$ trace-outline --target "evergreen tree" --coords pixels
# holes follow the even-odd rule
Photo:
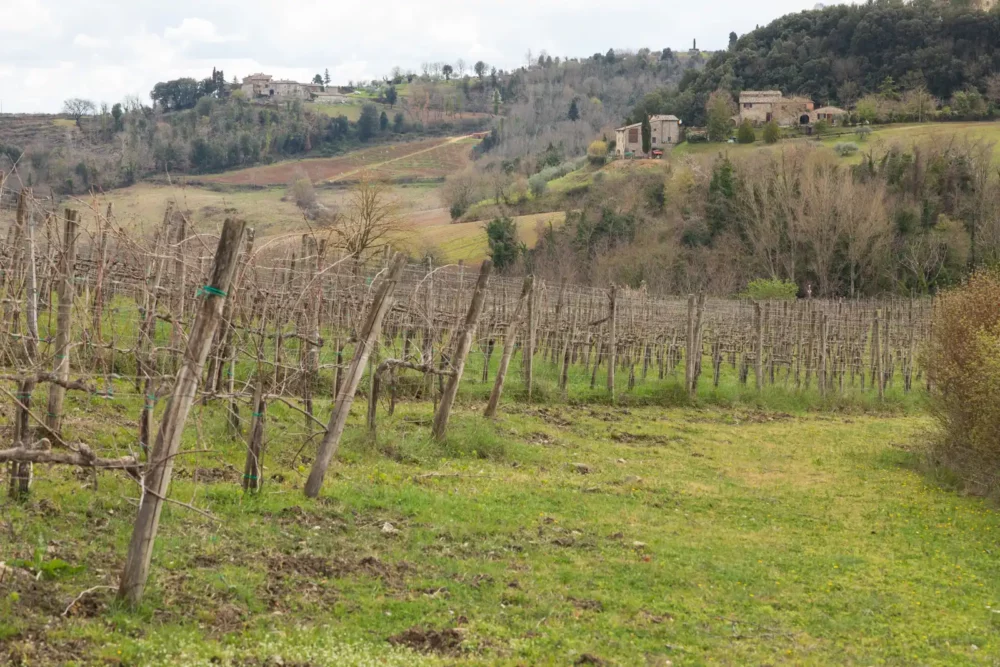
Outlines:
[[[755,131],[749,119],[745,119],[740,125],[738,129],[737,138],[738,143],[743,144],[751,144],[756,140]]]
[[[579,114],[578,103],[576,98],[574,98],[571,103],[569,108],[568,115],[569,120],[573,121],[577,121],[579,118]]]
[[[763,132],[763,138],[766,144],[771,144],[777,143],[780,139],[780,129],[777,123],[773,120],[765,125]]]
[[[486,231],[490,257],[496,270],[502,273],[513,267],[520,255],[524,250],[524,245],[518,241],[516,224],[510,217],[502,216],[494,219],[486,225]]]
[[[387,114],[383,110],[379,118],[379,126],[381,131],[384,132],[386,131],[389,125],[389,120]]]
[[[734,113],[732,98],[729,92],[721,89],[711,93],[705,107],[707,118],[707,130],[710,141],[724,141],[729,137],[731,118]]]
[[[369,103],[364,105],[357,123],[358,138],[362,141],[367,141],[375,135],[379,126],[379,118],[378,111],[374,104]]]
[[[644,114],[641,123],[641,132],[642,150],[644,154],[648,155],[651,150],[651,127],[648,114]]]
[[[323,82],[325,85],[329,85],[331,83],[331,79],[328,68],[326,68],[324,72]]]
[[[395,85],[389,85],[386,90],[384,96],[385,102],[389,104],[390,108],[394,107],[394,105],[398,98],[398,94]]]

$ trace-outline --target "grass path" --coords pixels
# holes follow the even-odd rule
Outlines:
[[[375,171],[389,164],[409,159],[415,156],[438,150],[445,146],[451,145],[467,139],[473,138],[473,134],[451,137],[442,143],[430,147],[417,150],[382,161],[369,164],[351,171],[344,172],[326,180],[327,183],[333,183],[342,180],[351,176],[355,176],[364,171]]]

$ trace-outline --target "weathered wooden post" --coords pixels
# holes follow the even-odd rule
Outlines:
[[[74,297],[76,292],[73,282],[74,268],[76,256],[77,223],[78,213],[74,210],[66,208],[63,247],[60,265],[61,280],[57,289],[58,296],[57,327],[55,345],[55,361],[53,370],[57,378],[64,382],[68,381],[70,369],[69,353],[71,330],[71,319]],[[66,389],[58,383],[50,383],[46,426],[49,432],[57,437],[61,431],[61,422]]]
[[[525,277],[520,296],[516,308],[508,325],[504,337],[504,347],[493,388],[486,408],[484,412],[484,417],[491,418],[495,416],[503,389],[508,367],[514,351],[518,326],[524,306],[532,289],[533,275]]]
[[[527,306],[527,327],[524,344],[522,346],[522,359],[524,380],[526,391],[527,400],[531,402],[533,387],[533,364],[535,352],[535,320],[536,288],[533,282],[528,295]]]
[[[881,324],[880,320],[882,312],[877,310],[874,319],[872,341],[875,364],[875,381],[877,384],[878,397],[881,401],[884,397],[884,382],[883,355],[881,351]]]
[[[754,342],[755,355],[754,364],[756,389],[759,391],[763,389],[763,322],[762,309],[760,303],[754,301],[754,316],[755,344]]]
[[[161,511],[168,491],[174,459],[179,451],[184,424],[195,398],[202,372],[220,320],[223,301],[232,280],[245,223],[241,220],[226,219],[216,252],[211,281],[200,290],[204,298],[190,332],[187,348],[142,479],[142,494],[119,588],[119,596],[136,605],[140,601],[148,576]]]
[[[251,408],[252,414],[249,440],[242,483],[242,488],[246,491],[254,492],[259,491],[263,483],[261,462],[263,447],[263,440],[266,411],[266,402],[263,391],[263,379],[259,376],[253,396]]]
[[[441,397],[440,403],[434,417],[432,428],[432,436],[438,440],[442,440],[445,436],[452,406],[455,399],[468,354],[471,348],[477,325],[485,300],[487,285],[492,266],[491,260],[484,260],[466,317],[456,345],[452,371]]]
[[[405,256],[401,253],[396,253],[387,276],[378,288],[368,312],[365,323],[359,335],[357,345],[351,363],[339,392],[323,439],[320,444],[318,452],[305,486],[304,492],[307,497],[315,498],[319,493],[328,467],[338,447],[353,400],[369,357],[379,338],[383,320],[392,303],[392,294],[399,280],[405,265]]]
[[[827,394],[827,368],[828,362],[827,358],[828,354],[827,344],[828,330],[828,323],[827,316],[824,312],[820,317],[820,339],[819,362],[817,373],[817,382],[821,397]]]
[[[607,388],[612,403],[616,401],[615,390],[615,374],[617,343],[617,287],[613,284],[608,292],[609,306],[609,312],[608,316],[609,326],[608,355]]]

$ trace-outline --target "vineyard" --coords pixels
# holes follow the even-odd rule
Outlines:
[[[653,295],[642,289],[583,287],[494,274],[488,261],[481,266],[409,264],[400,253],[358,258],[311,234],[259,242],[241,220],[228,219],[218,235],[193,233],[181,212],[169,208],[152,238],[141,238],[117,225],[113,211],[56,211],[25,191],[10,203],[15,212],[2,249],[3,303],[0,351],[6,444],[0,451],[9,497],[23,502],[46,483],[47,464],[72,467],[91,477],[95,494],[100,471],[132,480],[140,501],[118,589],[120,597],[138,604],[149,574],[161,512],[167,502],[199,514],[204,510],[171,497],[170,484],[176,461],[237,443],[245,455],[235,483],[252,496],[273,479],[299,478],[300,493],[316,498],[332,471],[355,399],[368,403],[363,427],[377,440],[381,423],[403,405],[429,404],[434,415],[419,426],[429,441],[446,442],[455,403],[482,402],[482,419],[489,420],[509,407],[533,404],[682,405],[728,389],[748,396],[778,392],[830,404],[857,399],[872,405],[922,391],[931,383],[917,353],[930,335],[930,300],[752,302],[695,295],[681,298]],[[272,435],[287,440],[291,428],[295,452],[271,451]],[[206,431],[204,417],[221,414],[225,432]],[[116,417],[107,424],[99,422],[111,407]]]

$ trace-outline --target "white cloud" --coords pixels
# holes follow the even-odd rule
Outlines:
[[[0,18],[0,33],[29,34],[50,24],[52,18],[50,10],[42,4],[41,0],[10,0],[10,7],[4,9]]]
[[[106,39],[93,37],[84,33],[80,33],[74,37],[73,44],[80,47],[90,49],[102,49],[107,48],[111,45]]]
[[[200,18],[185,18],[178,27],[168,27],[164,32],[164,37],[168,40],[185,44],[198,43],[223,43],[243,40],[240,36],[226,35],[220,35],[213,22]]]
[[[423,62],[484,61],[503,70],[521,66],[528,49],[537,55],[543,48],[553,56],[585,57],[610,47],[687,49],[695,37],[702,49],[725,48],[730,29],[742,34],[785,13],[811,8],[816,0],[771,0],[763,14],[760,6],[731,0],[705,0],[693,3],[634,0],[630,5],[612,6],[598,0],[382,0],[360,3],[319,0],[242,0],[235,12],[231,3],[179,0],[156,4],[147,0],[125,3],[115,0],[0,0],[0,94],[5,112],[58,112],[65,97],[76,96],[112,103],[131,93],[146,99],[155,82],[181,77],[207,78],[214,67],[223,69],[228,80],[261,70],[278,77],[306,80],[328,68],[337,84],[380,77],[396,66],[419,72]],[[625,26],[624,32],[608,29],[613,25]]]

